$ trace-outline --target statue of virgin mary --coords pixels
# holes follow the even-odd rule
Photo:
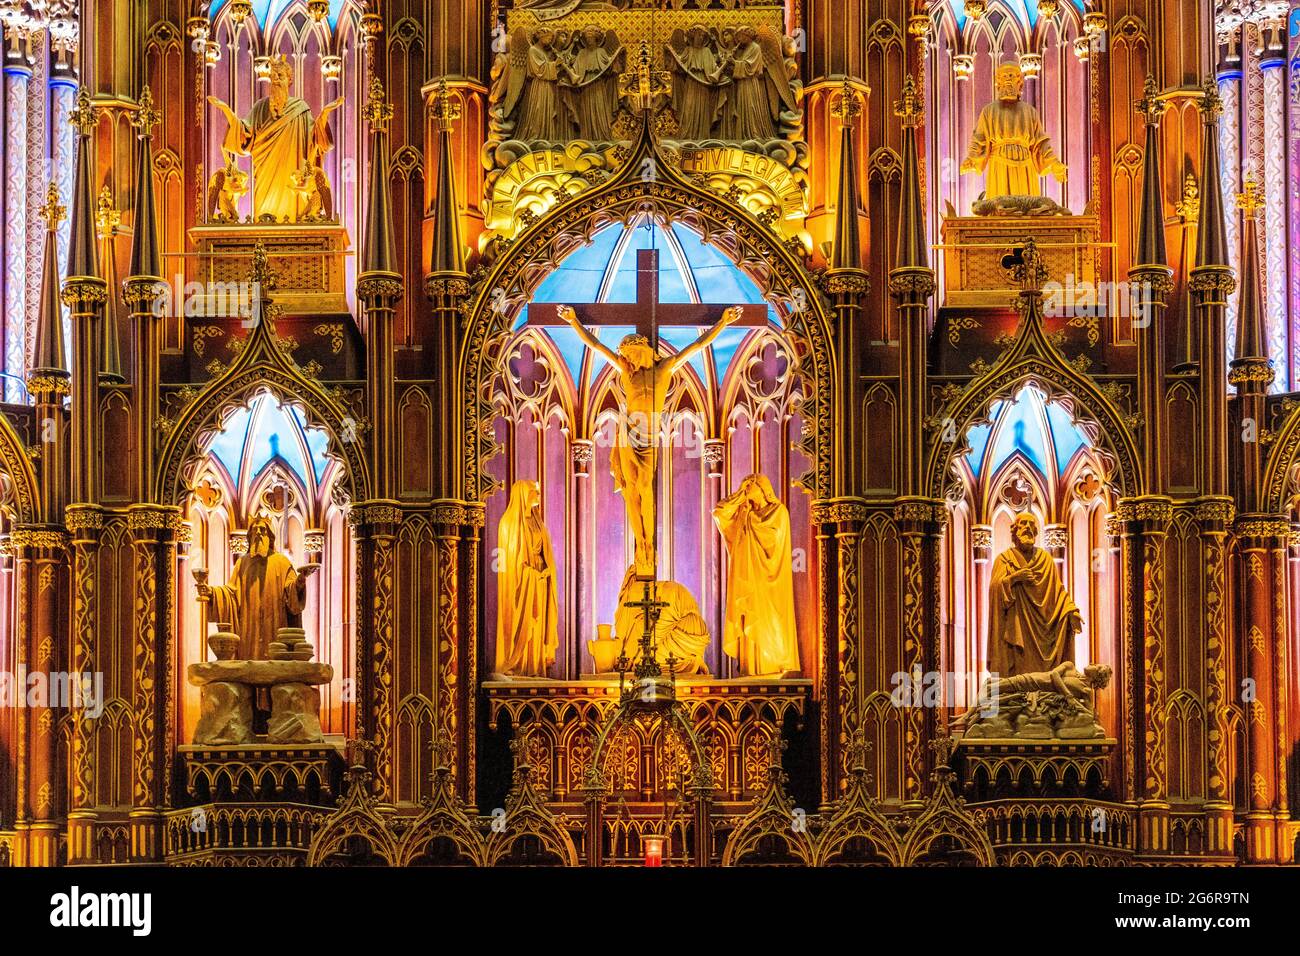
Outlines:
[[[540,489],[535,481],[521,480],[515,482],[498,530],[499,559],[497,636],[494,672],[505,677],[545,677],[549,667],[555,660],[558,643],[558,611],[556,569],[550,538],[539,512],[541,502]]]

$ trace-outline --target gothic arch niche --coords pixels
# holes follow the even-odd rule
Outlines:
[[[973,704],[988,663],[988,588],[993,558],[1011,546],[1010,527],[1017,513],[1035,513],[1043,530],[1038,544],[1051,554],[1067,591],[1080,609],[1083,626],[1067,656],[1081,668],[1090,663],[1105,663],[1122,675],[1122,588],[1126,586],[1117,543],[1108,536],[1107,519],[1128,487],[1114,452],[1104,442],[1101,427],[1085,418],[1079,405],[1045,379],[1029,375],[1003,388],[978,418],[972,416],[953,443],[946,496],[952,508],[940,551],[940,670],[958,677],[943,689],[945,707],[962,711]],[[1101,723],[1115,737],[1121,693],[1114,683],[1100,698]]]
[[[185,666],[209,659],[206,641],[209,625],[204,608],[196,599],[192,570],[204,568],[212,585],[225,583],[236,559],[245,549],[248,523],[259,514],[269,517],[275,530],[275,548],[288,554],[295,566],[318,561],[322,569],[308,584],[308,601],[301,620],[318,659],[334,666],[334,681],[321,687],[323,732],[349,734],[354,723],[354,706],[344,688],[355,678],[355,551],[347,519],[346,469],[342,461],[328,453],[332,438],[324,428],[310,423],[302,405],[277,397],[269,388],[253,388],[242,403],[226,407],[214,426],[195,438],[196,454],[186,461],[189,490],[180,497],[182,520],[190,526],[191,540],[177,576],[177,618],[179,661],[176,692],[177,724],[183,741],[191,741],[198,714],[198,692],[185,681]]]
[[[16,525],[30,523],[39,520],[34,510],[37,506],[35,476],[22,444],[6,416],[0,414],[0,671],[11,675],[18,672],[18,643],[21,639],[18,627],[17,576],[10,536]],[[17,736],[17,709],[13,707],[0,708],[0,754],[12,755],[20,752]],[[0,814],[12,814],[13,810],[0,792]],[[8,776],[13,769],[7,760],[0,767],[0,774]]]
[[[986,13],[978,20],[965,16],[963,0],[941,0],[931,5],[936,25],[936,47],[926,59],[929,116],[926,123],[929,163],[927,181],[938,185],[932,192],[929,222],[937,225],[946,203],[951,203],[959,215],[969,215],[970,203],[981,193],[980,176],[959,176],[956,169],[964,157],[980,110],[994,99],[993,72],[1001,62],[1025,63],[1024,56],[1040,58],[1037,75],[1027,75],[1024,98],[1039,109],[1050,139],[1070,171],[1069,182],[1063,186],[1050,179],[1044,183],[1045,194],[1078,213],[1094,197],[1091,179],[1091,124],[1078,119],[1090,115],[1092,77],[1084,24],[1084,6],[1081,0],[1063,0],[1055,18],[1041,17],[1036,0],[989,0]]]
[[[616,372],[603,357],[586,347],[571,329],[533,325],[529,311],[546,321],[553,312],[552,302],[626,302],[636,297],[639,254],[651,249],[659,256],[658,277],[663,303],[700,305],[700,326],[664,327],[660,333],[667,352],[687,347],[713,319],[702,317],[716,303],[764,304],[763,293],[745,274],[686,225],[641,214],[624,224],[606,226],[548,273],[500,339],[498,363],[486,390],[491,402],[493,450],[484,467],[494,489],[486,495],[485,557],[491,568],[498,527],[514,482],[525,479],[539,482],[543,517],[553,544],[559,586],[560,650],[550,676],[571,680],[595,671],[585,645],[600,625],[614,622],[621,581],[633,553],[623,505],[609,473],[621,401]],[[765,328],[730,328],[679,371],[667,398],[657,481],[659,578],[683,584],[695,598],[712,637],[705,656],[710,675],[728,677],[736,672],[721,647],[725,605],[725,554],[711,516],[713,506],[752,473],[764,473],[791,514],[801,672],[812,675],[815,662],[815,601],[809,557],[813,550],[809,492],[799,483],[810,462],[797,445],[804,432],[802,409],[807,386],[796,373],[800,347],[777,310],[769,305]],[[496,636],[497,578],[489,572],[484,582],[486,672],[492,669]],[[603,343],[613,348],[633,327],[610,325],[597,329]]]

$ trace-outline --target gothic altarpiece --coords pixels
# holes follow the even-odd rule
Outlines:
[[[1269,283],[1259,286],[1258,187],[1219,190],[1221,94],[1209,77],[1212,53],[1239,55],[1232,37],[1207,35],[1194,6],[1049,0],[912,3],[528,0],[497,3],[220,0],[183,6],[115,4],[78,43],[75,17],[7,18],[6,103],[24,69],[47,72],[60,126],[44,143],[54,185],[5,179],[6,220],[20,206],[28,260],[4,282],[6,389],[0,428],[0,646],[6,667],[98,675],[96,710],[52,700],[4,712],[0,728],[0,851],[10,863],[740,865],[1290,862],[1297,833],[1286,802],[1296,718],[1292,537],[1300,415],[1272,386]],[[1228,438],[1249,422],[1265,436],[1238,451]],[[6,126],[5,169],[28,149]]]

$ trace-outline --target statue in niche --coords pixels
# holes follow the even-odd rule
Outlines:
[[[572,133],[569,111],[565,108],[560,81],[569,77],[568,66],[561,60],[556,43],[556,32],[547,26],[535,30],[530,39],[521,27],[511,35],[508,48],[493,95],[499,95],[500,108],[499,125],[516,140],[558,142],[569,140]]]
[[[1081,614],[1065,588],[1051,554],[1036,546],[1039,533],[1038,518],[1027,510],[1016,516],[1011,528],[1014,545],[994,559],[989,590],[988,671],[1002,678],[1051,671],[1061,665],[1072,650],[1073,637],[1082,629]]]
[[[679,125],[679,138],[684,141],[697,141],[709,139],[727,102],[726,94],[722,88],[726,80],[723,75],[723,65],[710,45],[708,30],[697,24],[684,33],[680,30],[675,31],[671,42],[665,46],[665,55],[675,74],[673,89],[673,106]]]
[[[268,95],[255,103],[246,118],[240,119],[227,104],[215,96],[208,96],[207,101],[223,113],[229,124],[222,148],[228,153],[252,157],[254,202],[253,217],[258,222],[293,222],[301,218],[300,197],[294,190],[292,180],[306,165],[319,169],[323,155],[333,147],[333,138],[328,126],[328,116],[344,102],[341,97],[326,105],[314,120],[305,100],[289,95],[294,71],[282,54],[271,60]]]
[[[1051,670],[1005,677],[989,676],[981,690],[978,704],[954,719],[952,727],[963,731],[965,737],[972,739],[1092,739],[1105,737],[1105,732],[1098,719],[1097,692],[1108,686],[1112,673],[1110,665],[1090,664],[1080,674],[1073,662],[1065,661]]]
[[[1021,100],[1025,79],[1016,64],[1002,64],[995,73],[996,101],[985,106],[979,115],[966,158],[959,168],[960,174],[981,173],[985,174],[985,188],[981,198],[994,199],[1009,196],[1040,196],[1040,176],[1051,175],[1064,184],[1068,170],[1055,154],[1037,109]]]
[[[237,206],[239,200],[248,192],[248,174],[235,164],[235,155],[225,152],[226,162],[224,166],[216,171],[210,179],[208,189],[208,220],[216,222],[237,222],[239,218]]]
[[[774,676],[800,671],[795,617],[790,516],[785,506],[776,496],[770,481],[764,474],[751,474],[742,481],[737,491],[717,504],[712,515],[728,547],[729,567],[723,646],[724,652],[738,660],[742,676]]]
[[[664,604],[660,610],[655,629],[656,657],[663,664],[670,655],[675,658],[674,673],[687,676],[708,672],[704,656],[710,641],[709,631],[694,597],[684,585],[671,581],[657,581],[652,586],[653,599]],[[639,655],[639,644],[645,630],[644,611],[628,604],[644,598],[644,585],[637,575],[636,566],[628,566],[620,591],[619,604],[615,614],[615,635],[622,643],[623,652],[631,662]]]
[[[556,568],[550,536],[540,515],[541,496],[537,482],[522,480],[514,482],[498,531],[499,558],[497,635],[494,671],[506,677],[544,677],[555,660],[558,646],[558,610]]]
[[[227,585],[211,586],[206,583],[206,575],[195,574],[198,601],[208,603],[208,620],[229,624],[240,639],[238,658],[244,660],[268,660],[279,630],[286,627],[299,628],[306,603],[306,582],[320,567],[312,563],[295,569],[288,556],[275,550],[273,529],[267,516],[259,515],[251,521],[247,532],[248,552],[237,559]]]
[[[797,117],[800,111],[798,96],[790,78],[781,39],[769,29],[743,26],[734,31],[735,50],[728,59],[724,67],[731,80],[727,106],[723,111],[719,138],[730,141],[771,140],[784,130],[787,117]]]
[[[618,105],[617,81],[625,58],[625,51],[613,31],[589,25],[573,40],[578,49],[567,68],[572,104],[571,114],[580,138],[594,142],[608,141]]]
[[[611,451],[611,471],[617,491],[623,496],[628,522],[635,544],[635,569],[638,576],[655,577],[657,567],[654,543],[656,525],[654,488],[657,460],[657,447],[667,393],[676,372],[707,347],[725,328],[743,316],[742,307],[728,308],[716,324],[704,332],[690,345],[671,356],[657,356],[646,336],[634,333],[625,337],[615,353],[581,324],[572,307],[557,306],[557,316],[573,329],[584,344],[605,358],[617,371],[624,399],[618,422],[618,433]]]

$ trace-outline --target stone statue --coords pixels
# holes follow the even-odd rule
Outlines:
[[[798,97],[790,78],[780,37],[766,27],[756,30],[748,25],[735,30],[735,51],[725,65],[732,82],[727,105],[723,112],[719,138],[732,141],[769,140],[776,138],[782,128],[784,115],[800,113]]]
[[[253,218],[257,221],[292,222],[301,218],[300,199],[292,187],[292,179],[304,166],[319,167],[322,155],[333,147],[333,139],[327,123],[329,115],[343,103],[341,97],[328,104],[314,120],[306,101],[290,95],[293,71],[282,54],[271,61],[269,94],[253,105],[247,117],[241,120],[228,105],[215,96],[208,96],[208,102],[224,114],[229,124],[223,147],[230,154],[253,157]]]
[[[1040,176],[1052,175],[1062,183],[1066,180],[1067,168],[1055,155],[1037,109],[1021,100],[1025,79],[1016,64],[1003,64],[996,70],[995,83],[998,99],[984,107],[978,118],[966,158],[960,166],[960,173],[985,173],[984,198],[995,199],[1005,196],[1040,196]]]
[[[226,165],[217,170],[210,179],[208,189],[208,217],[210,221],[223,222],[237,222],[239,218],[237,206],[239,200],[248,192],[248,173],[236,166],[234,154],[226,153]]]
[[[295,569],[288,557],[274,550],[274,535],[269,519],[259,515],[250,523],[247,535],[249,551],[237,559],[228,583],[220,586],[210,586],[196,574],[197,599],[208,604],[210,621],[228,622],[240,639],[238,658],[244,660],[266,660],[281,628],[299,628],[306,603],[306,581],[320,566],[309,564]]]
[[[743,313],[741,306],[726,310],[720,320],[686,348],[671,356],[657,356],[645,335],[636,334],[625,336],[615,353],[582,325],[571,307],[557,306],[558,317],[572,327],[584,344],[604,357],[617,370],[624,397],[624,407],[619,417],[618,436],[611,450],[611,471],[616,488],[623,497],[629,525],[635,542],[635,566],[637,575],[654,578],[656,571],[654,539],[656,529],[654,487],[657,459],[657,439],[669,387],[676,372],[712,342],[727,326],[740,318]]]
[[[972,739],[1092,739],[1106,736],[1097,716],[1096,692],[1108,686],[1113,671],[1108,664],[1090,664],[1080,674],[1073,662],[1065,661],[1051,670],[1006,677],[989,677],[982,688],[978,705],[967,710],[953,721],[953,729],[963,729],[965,737]]]
[[[737,491],[717,504],[712,515],[727,544],[729,565],[723,651],[738,660],[742,676],[768,676],[800,671],[795,618],[790,517],[787,508],[776,496],[767,475],[753,473],[742,481]]]
[[[677,675],[691,675],[708,672],[704,656],[710,641],[709,631],[694,597],[684,585],[671,581],[657,581],[652,586],[652,599],[662,603],[655,629],[656,659],[664,665],[670,655],[675,658],[674,671]],[[622,651],[631,662],[639,655],[639,645],[645,629],[643,610],[628,604],[644,599],[644,582],[637,578],[635,565],[628,567],[620,590],[619,605],[615,613],[615,635],[622,643]]]
[[[614,33],[595,26],[587,26],[576,40],[578,48],[568,69],[573,118],[579,138],[594,142],[605,141],[609,139],[618,104],[617,80],[625,57],[625,51]]]
[[[1011,528],[1014,545],[996,557],[992,568],[989,593],[988,666],[989,673],[1003,677],[1050,671],[1060,665],[1072,651],[1073,636],[1082,628],[1080,612],[1064,587],[1053,559],[1045,550],[1036,547],[1039,530],[1038,518],[1027,510],[1016,517]]]
[[[561,80],[569,78],[568,66],[560,60],[555,31],[548,27],[540,27],[529,37],[520,27],[511,34],[508,50],[497,79],[494,96],[500,102],[498,124],[515,139],[530,141],[562,142],[572,136],[572,123],[561,94]]]
[[[541,501],[539,486],[533,481],[522,480],[514,482],[506,510],[498,528],[499,565],[498,580],[498,610],[495,673],[509,677],[543,677],[555,659],[558,645],[558,613],[556,567],[549,534],[539,512]]]
[[[665,57],[675,73],[673,88],[673,106],[678,122],[680,139],[684,141],[697,141],[709,139],[727,101],[722,88],[724,82],[723,67],[709,44],[709,35],[704,26],[697,25],[685,32],[677,30],[665,50]]]

